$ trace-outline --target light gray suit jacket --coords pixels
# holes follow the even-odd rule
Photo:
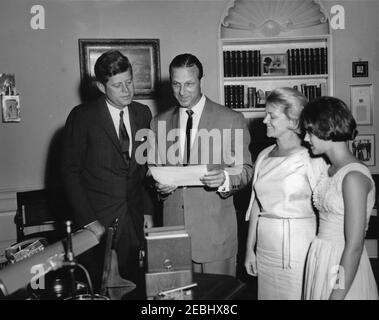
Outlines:
[[[192,145],[190,164],[206,164],[208,170],[217,169],[225,170],[229,173],[230,181],[230,191],[226,193],[220,193],[216,190],[203,187],[185,187],[176,189],[174,193],[163,199],[163,226],[184,225],[191,237],[192,257],[193,261],[200,263],[222,260],[235,256],[237,252],[237,223],[232,194],[248,185],[252,181],[253,167],[249,150],[250,140],[250,135],[246,125],[246,121],[241,114],[207,99],[199,122],[197,138],[200,132],[208,132],[222,138],[210,140],[209,147],[200,139]],[[165,125],[166,133],[173,129],[179,128],[179,107],[172,108],[156,116],[151,123],[151,128],[155,134],[155,150],[161,159],[167,159],[168,151],[178,140],[162,142],[162,137],[158,137],[158,122]],[[172,163],[164,163],[161,165],[172,165]],[[173,165],[183,165],[177,163]]]

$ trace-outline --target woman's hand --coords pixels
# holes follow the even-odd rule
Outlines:
[[[252,276],[256,276],[258,275],[257,268],[257,264],[256,255],[254,251],[255,250],[247,250],[246,254],[245,263],[245,267],[248,274]]]

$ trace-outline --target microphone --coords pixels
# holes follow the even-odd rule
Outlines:
[[[48,273],[49,271],[58,269],[64,265],[70,265],[75,262],[71,261],[65,261],[65,247],[63,242],[60,241],[46,247],[40,252],[34,255],[29,258],[7,266],[0,270],[0,292],[5,296],[12,294],[32,281],[38,279]],[[94,232],[90,229],[82,229],[72,234],[72,249],[73,255],[78,255],[97,245],[99,243],[102,233]]]

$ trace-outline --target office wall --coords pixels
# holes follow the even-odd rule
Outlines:
[[[219,94],[218,73],[218,47],[217,43],[220,18],[227,3],[227,0],[193,1],[180,0],[174,1],[80,1],[48,0],[41,1],[19,0],[3,0],[0,13],[0,73],[14,73],[21,101],[21,123],[0,123],[0,240],[9,241],[15,238],[15,230],[12,221],[15,209],[15,191],[40,188],[56,183],[58,154],[57,143],[66,118],[72,107],[80,103],[80,79],[78,45],[78,38],[160,38],[161,69],[162,81],[168,82],[168,64],[175,55],[184,52],[192,52],[200,58],[205,67],[204,90],[210,98],[218,101]],[[333,31],[335,60],[335,94],[349,102],[349,84],[366,83],[373,83],[375,89],[379,82],[378,51],[378,0],[350,0],[346,1],[324,1],[328,9],[334,4],[343,4],[346,12],[346,29]],[[45,7],[46,21],[46,30],[33,30],[29,24],[33,15],[30,10],[35,3]],[[360,58],[369,61],[370,71],[369,78],[351,78],[351,62]],[[160,107],[154,100],[143,101],[147,103],[154,113]],[[372,131],[372,127],[361,127],[361,133],[368,133]],[[378,111],[374,107],[374,119],[378,118]],[[379,97],[374,90],[374,101],[379,101]],[[379,140],[378,119],[375,130]],[[378,173],[378,165],[372,171]],[[376,159],[379,156],[377,143]]]

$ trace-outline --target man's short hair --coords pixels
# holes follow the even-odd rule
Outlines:
[[[120,51],[116,50],[109,50],[102,54],[97,60],[94,67],[95,75],[97,80],[105,85],[109,78],[120,73],[126,72],[126,71],[130,70],[132,76],[133,76],[132,67],[128,58],[121,53]]]
[[[203,76],[203,67],[201,63],[197,57],[193,55],[188,53],[184,53],[184,54],[177,55],[172,61],[169,66],[170,77],[171,76],[171,72],[173,68],[180,68],[184,67],[189,68],[196,65],[199,71],[198,77],[200,80]]]

